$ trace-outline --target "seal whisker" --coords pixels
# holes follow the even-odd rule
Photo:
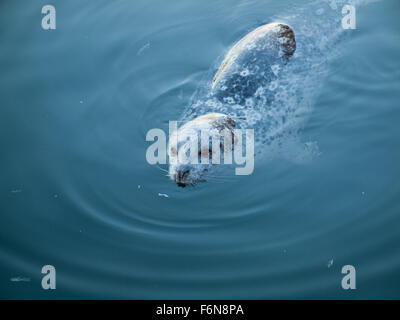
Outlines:
[[[161,166],[156,165],[155,168],[156,166],[159,170],[169,173],[169,171],[160,167]]]
[[[210,180],[210,179],[216,181],[231,181],[234,179],[231,177],[226,177],[212,176],[208,176],[206,177],[205,178],[205,179]]]

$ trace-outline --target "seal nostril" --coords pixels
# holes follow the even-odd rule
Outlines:
[[[190,171],[187,169],[188,170],[184,170],[182,174],[182,178],[184,178],[188,175]]]
[[[189,169],[184,169],[186,170],[181,170],[177,172],[176,176],[177,178],[176,180],[179,182],[183,182],[184,179],[189,175],[190,171]]]
[[[178,171],[178,179],[181,180],[183,179],[188,175],[189,171],[187,168],[186,170]]]

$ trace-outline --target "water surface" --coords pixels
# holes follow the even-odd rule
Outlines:
[[[0,168],[0,298],[201,299],[311,299],[400,298],[400,147],[399,123],[400,117],[400,5],[397,0],[357,1],[357,30],[343,30],[340,24],[342,3],[329,1],[252,1],[248,0],[160,1],[53,0],[57,13],[57,30],[41,30],[41,8],[47,1],[4,0],[0,5],[0,103]],[[296,33],[297,50],[293,59],[292,70],[277,87],[281,104],[296,109],[293,135],[281,137],[278,149],[263,143],[266,155],[257,157],[254,174],[182,189],[172,183],[161,169],[146,163],[146,132],[153,128],[168,129],[168,121],[182,119],[210,81],[224,55],[235,42],[257,26],[277,20],[290,24]],[[41,267],[47,264],[55,265],[57,272],[57,289],[51,292],[41,289]],[[357,290],[341,289],[341,267],[349,263],[357,270]]]

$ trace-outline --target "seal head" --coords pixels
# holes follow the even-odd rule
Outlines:
[[[180,186],[192,185],[203,180],[204,175],[216,161],[220,162],[220,156],[225,152],[232,152],[233,145],[235,142],[233,130],[235,127],[235,122],[226,115],[219,113],[209,113],[196,118],[188,122],[171,134],[168,147],[169,163],[170,161],[169,172],[170,179]]]

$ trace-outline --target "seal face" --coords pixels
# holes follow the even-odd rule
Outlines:
[[[169,174],[170,178],[180,186],[184,186],[195,183],[202,180],[203,175],[209,170],[214,160],[213,155],[217,150],[219,156],[221,152],[232,152],[232,144],[226,143],[226,138],[234,142],[234,135],[233,130],[235,127],[235,123],[232,119],[225,115],[220,113],[209,113],[186,123],[176,131],[171,134],[168,147],[168,153],[170,161]]]
[[[287,25],[280,23],[272,23],[259,27],[248,34],[235,44],[228,52],[212,82],[211,89],[211,96],[226,105],[237,105],[244,106],[247,98],[254,96],[260,85],[272,82],[276,77],[272,67],[278,67],[286,63],[296,50],[296,44],[293,30]],[[233,134],[233,129],[236,125],[235,121],[221,113],[208,113],[188,122],[171,135],[168,148],[168,152],[170,159],[170,165],[169,172],[170,178],[181,186],[202,181],[205,173],[211,168],[212,164],[201,161],[210,158],[217,148],[223,149],[227,147],[223,145],[206,147],[197,145],[202,140],[197,137],[203,132],[208,132],[210,136],[220,140],[221,136],[230,130],[232,135],[233,142],[232,147],[235,143],[235,138]],[[268,96],[265,103],[270,103]],[[181,161],[185,158],[190,161]],[[229,98],[229,103],[224,102]]]

